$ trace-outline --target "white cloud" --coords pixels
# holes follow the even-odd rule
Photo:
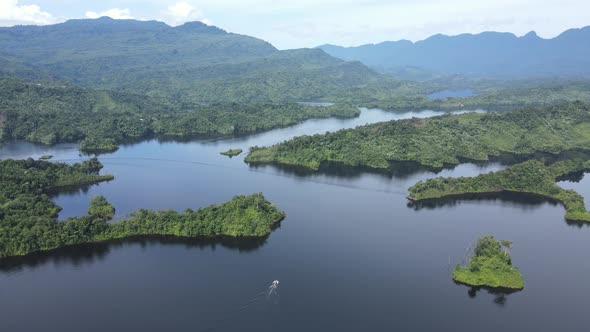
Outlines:
[[[173,5],[169,6],[166,11],[163,12],[163,16],[162,20],[171,25],[174,26],[180,25],[186,22],[193,21],[200,21],[206,24],[210,25],[211,21],[205,18],[202,12],[191,4],[187,2],[178,2]]]
[[[116,8],[112,8],[105,11],[98,13],[99,12],[90,11],[86,11],[85,16],[88,18],[95,19],[101,17],[107,16],[112,18],[115,19],[134,19],[134,17],[130,14],[130,10],[126,8],[124,9]]]
[[[19,5],[18,0],[0,0],[0,25],[5,26],[29,24],[49,24],[54,23],[58,20],[48,12],[41,10],[40,6],[35,4],[29,5]]]

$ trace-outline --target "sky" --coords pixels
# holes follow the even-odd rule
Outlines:
[[[105,0],[95,1],[73,0],[0,0],[0,26],[8,26],[28,24],[52,24],[75,18],[97,18],[105,15],[117,19],[159,20],[173,26],[189,21],[200,21],[232,32],[254,36],[270,42],[279,49],[313,47],[327,43],[346,46],[353,46],[390,40],[408,39],[414,41],[421,40],[438,33],[451,35],[489,31],[512,32],[519,36],[534,30],[542,38],[551,38],[570,28],[579,28],[590,24],[590,0],[392,0],[164,0]]]

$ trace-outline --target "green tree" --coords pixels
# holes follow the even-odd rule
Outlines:
[[[115,208],[108,202],[104,196],[93,196],[91,200],[89,205],[88,212],[89,216],[99,218],[105,220],[111,220],[115,213]]]

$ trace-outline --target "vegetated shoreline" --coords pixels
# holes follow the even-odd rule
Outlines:
[[[377,167],[366,165],[351,165],[341,161],[333,160],[323,160],[316,169],[309,166],[293,163],[285,163],[277,161],[251,161],[246,155],[245,162],[252,166],[260,166],[269,165],[277,167],[284,170],[300,173],[314,174],[334,167],[338,167],[363,174],[363,172],[388,175],[396,172],[401,168],[405,169],[409,168],[431,172],[436,174],[444,170],[451,170],[461,165],[468,164],[483,166],[493,163],[499,163],[502,165],[509,166],[530,160],[546,160],[553,161],[566,160],[570,154],[576,155],[577,154],[590,155],[590,149],[578,149],[566,150],[557,153],[553,153],[545,151],[536,151],[532,153],[517,154],[510,152],[501,152],[497,154],[489,155],[487,159],[474,159],[463,157],[458,157],[458,163],[444,163],[438,167],[422,164],[415,160],[389,160],[389,165],[386,167]]]
[[[190,241],[193,240],[210,240],[219,241],[222,245],[224,240],[232,241],[251,240],[262,240],[268,238],[270,234],[270,231],[269,234],[252,236],[246,235],[235,236],[223,234],[200,235],[194,236],[188,236],[169,234],[154,233],[132,234],[124,236],[105,239],[100,239],[84,242],[69,244],[49,249],[38,250],[25,253],[20,255],[0,256],[0,261],[13,258],[23,258],[34,255],[46,253],[50,254],[53,252],[74,247],[88,245],[108,244],[121,241],[134,240],[150,240],[173,239]],[[286,217],[286,214],[270,224],[270,229],[271,231],[276,229]]]
[[[197,239],[209,240],[238,239],[249,240],[247,239],[257,240],[267,238],[273,230],[277,228],[286,217],[286,213],[276,210],[276,217],[266,222],[267,229],[264,233],[242,234],[227,234],[223,233],[203,234],[189,235],[177,234],[167,231],[156,231],[136,232],[120,235],[110,236],[109,232],[113,232],[112,228],[124,227],[124,224],[129,222],[133,217],[121,220],[114,223],[107,223],[108,218],[105,218],[97,221],[101,224],[103,221],[108,228],[102,233],[96,235],[96,238],[88,239],[80,242],[68,243],[63,245],[24,252],[22,253],[5,255],[7,254],[0,252],[0,259],[15,257],[22,257],[43,252],[49,252],[69,247],[90,244],[98,244],[130,239],[144,239],[164,237],[171,237],[179,239]],[[231,202],[237,198],[246,197],[246,198],[262,194],[254,194],[249,196],[245,196],[237,195],[229,201],[216,205],[211,205],[207,207],[201,208],[197,211],[217,208]],[[175,213],[175,211],[169,210],[159,210],[157,211],[140,209],[140,211],[157,214]],[[86,217],[74,217],[58,223],[69,222],[77,222]],[[81,220],[83,222],[94,223],[98,220]],[[165,225],[158,225],[163,227]]]
[[[127,137],[121,140],[117,140],[114,145],[110,145],[106,147],[100,147],[92,146],[84,149],[80,144],[84,141],[70,142],[60,142],[53,144],[46,144],[24,140],[24,141],[45,146],[52,146],[63,143],[73,143],[78,144],[79,151],[89,155],[94,154],[105,154],[115,152],[122,146],[132,145],[155,139],[162,142],[185,142],[209,140],[215,140],[241,138],[252,136],[280,129],[296,126],[310,120],[332,119],[352,119],[360,116],[360,109],[359,112],[349,116],[341,115],[326,115],[309,117],[289,123],[265,128],[257,128],[256,130],[227,134],[222,133],[194,134],[183,135],[173,134],[158,134],[150,132],[143,136],[131,137]],[[2,146],[2,141],[0,141],[0,149]],[[335,104],[337,107],[339,104]]]
[[[241,138],[252,136],[280,129],[296,126],[310,120],[335,119],[352,119],[360,116],[360,112],[352,116],[344,116],[340,115],[334,116],[329,116],[312,117],[300,120],[292,123],[266,128],[260,128],[256,130],[230,134],[217,133],[203,134],[180,135],[168,134],[162,135],[151,132],[141,136],[133,137],[127,137],[121,140],[115,141],[115,145],[103,146],[95,146],[81,147],[83,140],[71,141],[59,141],[51,144],[47,144],[37,141],[33,141],[21,138],[0,140],[0,149],[7,142],[25,142],[46,147],[52,147],[61,144],[76,144],[79,151],[87,155],[96,155],[112,153],[125,146],[137,144],[151,140],[157,140],[163,142],[186,142],[206,140],[215,140]]]
[[[319,107],[300,105],[293,102],[272,103],[274,102],[242,103],[228,102],[205,105],[197,102],[183,102],[173,98],[153,97],[124,92],[78,88],[74,86],[60,85],[54,82],[39,85],[33,82],[7,78],[0,78],[0,85],[3,98],[0,98],[0,116],[2,120],[0,131],[0,141],[18,139],[49,145],[79,142],[79,150],[92,153],[111,152],[128,140],[138,140],[156,137],[161,138],[171,137],[178,139],[228,137],[250,134],[291,126],[307,120],[334,117],[355,118],[362,112],[352,103],[340,103],[327,107]]]
[[[506,154],[526,156],[541,153],[559,154],[571,150],[590,150],[590,109],[587,104],[575,102],[566,104],[535,108],[531,108],[505,113],[490,112],[486,114],[470,113],[458,115],[445,115],[424,119],[417,118],[384,122],[366,125],[351,129],[344,129],[330,133],[307,136],[300,136],[284,142],[267,147],[252,147],[245,161],[252,164],[271,163],[302,166],[317,171],[323,162],[339,162],[352,166],[360,166],[385,169],[393,162],[405,162],[414,161],[425,166],[436,168],[459,164],[464,160],[483,162]]]
[[[89,185],[114,179],[113,175],[100,175],[101,163],[95,158],[76,164],[57,163],[29,158],[25,160],[0,160],[0,257],[20,256],[35,252],[55,249],[70,245],[97,242],[143,235],[147,236],[160,235],[194,237],[214,237],[218,236],[249,237],[266,237],[286,217],[285,213],[279,210],[260,193],[248,195],[238,195],[223,203],[200,208],[196,210],[188,209],[181,213],[171,210],[156,211],[144,209],[139,209],[126,218],[114,223],[108,222],[115,214],[115,208],[102,196],[93,197],[90,203],[87,215],[58,221],[57,216],[61,208],[52,202],[49,195],[64,189]]]
[[[413,202],[423,202],[434,201],[445,198],[459,198],[471,196],[507,193],[532,195],[547,200],[560,203],[566,209],[565,220],[573,222],[590,223],[590,215],[585,206],[583,197],[578,193],[572,190],[565,190],[556,184],[559,178],[582,171],[590,171],[590,161],[570,160],[560,161],[548,166],[539,161],[532,160],[508,167],[504,170],[482,174],[476,177],[444,178],[436,178],[425,181],[420,181],[409,188],[407,198]]]
[[[470,283],[472,282],[458,280],[458,278],[453,277],[453,282],[458,285],[473,287],[477,289],[485,289],[504,294],[508,294],[517,292],[521,291],[525,288],[524,284],[521,286],[513,286],[515,287],[507,286],[491,286],[485,283]]]

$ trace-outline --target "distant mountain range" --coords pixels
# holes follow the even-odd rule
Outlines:
[[[0,76],[14,76],[37,79],[51,79],[66,80],[78,85],[96,88],[117,89],[157,96],[174,97],[199,102],[222,102],[298,101],[346,98],[353,93],[357,96],[366,88],[366,97],[382,92],[388,94],[401,84],[397,81],[377,73],[359,62],[348,62],[333,57],[318,49],[305,49],[280,51],[267,42],[256,38],[227,32],[221,29],[198,22],[191,22],[174,28],[156,21],[116,20],[104,17],[97,19],[70,20],[64,23],[44,26],[20,26],[0,28]]]
[[[377,44],[369,44],[356,47],[345,47],[330,45],[323,45],[318,47],[331,55],[349,61],[356,60],[380,71],[402,76],[424,78],[438,74],[462,74],[482,77],[508,79],[539,77],[590,77],[590,26],[585,28],[568,30],[551,40],[540,38],[534,31],[520,37],[510,33],[488,32],[477,34],[463,34],[455,36],[448,36],[439,34],[414,43],[408,40],[390,41]]]

